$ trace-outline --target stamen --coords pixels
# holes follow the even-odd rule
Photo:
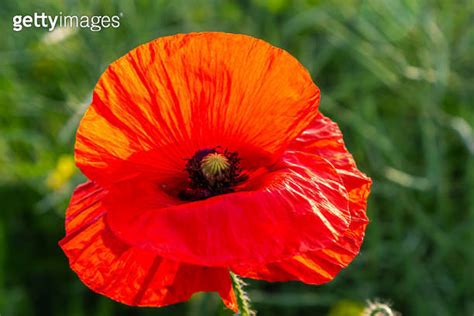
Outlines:
[[[189,180],[188,187],[180,192],[179,197],[184,200],[192,200],[192,201],[205,199],[216,195],[234,192],[234,188],[249,177],[241,171],[240,160],[236,152],[230,152],[219,147],[209,149],[205,149],[197,151],[192,158],[188,159],[186,166],[186,170],[189,175]]]

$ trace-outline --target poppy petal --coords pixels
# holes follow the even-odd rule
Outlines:
[[[239,154],[246,161],[252,161],[258,150],[263,160],[273,164],[286,147],[316,116],[319,103],[319,91],[305,68],[288,53],[265,42],[248,36],[222,33],[191,33],[160,38],[136,48],[110,65],[101,77],[94,91],[92,103],[81,121],[76,137],[75,156],[77,164],[87,177],[103,185],[107,185],[123,179],[128,179],[138,175],[163,182],[185,178],[184,170],[185,158],[190,158],[198,149],[221,146]]]
[[[117,239],[106,225],[104,218],[106,213],[102,200],[106,191],[91,181],[76,189],[67,212],[66,229],[67,233],[65,238],[60,241],[60,245],[69,259],[70,265],[84,283],[93,290],[110,298],[129,305],[146,306],[163,306],[188,300],[194,292],[205,291],[214,291],[219,293],[227,306],[236,311],[237,306],[230,279],[229,271],[224,268],[214,268],[191,265],[160,257],[152,252],[130,246]]]
[[[341,269],[347,266],[359,252],[363,239],[368,220],[366,214],[367,199],[370,191],[371,180],[358,170],[352,156],[346,149],[343,141],[342,134],[337,125],[328,118],[320,114],[309,127],[291,144],[290,149],[303,151],[316,154],[324,158],[334,166],[341,177],[349,195],[349,208],[351,215],[351,222],[349,228],[338,242],[329,245],[325,248],[315,251],[311,251],[295,256],[290,259],[258,266],[238,265],[231,268],[234,272],[246,277],[271,281],[282,281],[297,280],[311,284],[319,284],[327,282],[333,279]]]
[[[230,266],[239,263],[260,264],[279,260],[312,250],[321,249],[338,240],[347,229],[350,221],[347,193],[337,172],[326,160],[312,154],[288,151],[273,169],[253,180],[247,190],[216,196],[208,199],[190,203],[185,203],[165,194],[159,185],[142,182],[125,181],[110,188],[110,192],[104,200],[109,210],[107,217],[108,224],[117,236],[125,241],[138,247],[150,249],[157,252],[161,255],[179,261],[208,266]]]

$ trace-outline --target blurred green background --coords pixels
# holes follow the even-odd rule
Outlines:
[[[349,0],[345,1],[294,0],[196,1],[145,1],[1,0],[0,5],[1,34],[0,47],[0,312],[1,316],[22,315],[230,315],[214,294],[197,294],[187,303],[159,309],[133,308],[115,303],[88,290],[68,267],[67,260],[56,244],[63,235],[64,211],[73,188],[84,179],[74,167],[72,159],[75,128],[90,99],[93,87],[108,64],[138,45],[160,36],[184,32],[215,30],[253,35],[289,51],[307,67],[322,91],[321,111],[340,124],[347,144],[360,166],[374,181],[368,212],[371,221],[362,250],[357,259],[332,282],[322,286],[310,286],[299,283],[250,282],[249,291],[259,315],[353,315],[367,299],[379,298],[391,301],[396,309],[406,315],[474,315],[474,1]],[[26,29],[21,32],[12,32],[12,17],[35,12],[56,15],[110,15],[123,14],[120,28],[92,32],[88,29],[50,34],[45,29]]]

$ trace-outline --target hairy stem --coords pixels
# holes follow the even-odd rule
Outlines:
[[[250,300],[247,294],[244,289],[246,283],[236,275],[230,271],[230,275],[232,280],[233,287],[237,300],[239,310],[238,315],[243,316],[252,316],[256,315],[256,312],[251,309]]]

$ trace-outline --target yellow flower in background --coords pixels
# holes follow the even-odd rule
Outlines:
[[[341,300],[332,306],[329,311],[328,316],[361,316],[364,310],[364,305],[361,303],[356,301],[348,300]]]
[[[61,155],[58,160],[55,168],[51,172],[46,180],[46,186],[54,191],[59,189],[70,180],[77,170],[75,164],[73,155]]]

